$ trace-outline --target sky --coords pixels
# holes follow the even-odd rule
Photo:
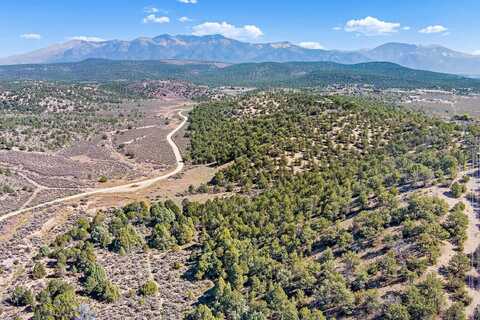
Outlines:
[[[162,34],[222,34],[228,37],[251,42],[265,42],[288,41],[310,48],[352,50],[375,47],[387,42],[402,42],[426,45],[437,44],[468,53],[480,54],[480,1],[476,0],[287,0],[280,1],[264,0],[47,0],[0,0],[0,57],[22,53],[74,39],[86,39],[94,41],[117,39],[130,40],[139,37],[152,37]]]

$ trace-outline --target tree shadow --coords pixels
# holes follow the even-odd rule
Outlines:
[[[458,197],[455,197],[452,192],[451,190],[448,190],[444,192],[443,195],[448,198],[454,199],[458,199]]]
[[[465,281],[466,285],[471,289],[476,290],[480,290],[480,276],[477,276],[467,275]]]
[[[181,278],[188,281],[193,282],[198,280],[195,275],[196,273],[197,266],[196,255],[200,253],[199,252],[201,248],[201,244],[194,244],[187,249],[190,253],[187,263],[188,268],[187,269],[181,276]]]
[[[384,256],[390,250],[388,247],[383,247],[375,251],[373,251],[368,253],[361,258],[369,260],[382,256]]]

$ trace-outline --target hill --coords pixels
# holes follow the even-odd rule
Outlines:
[[[324,86],[334,84],[366,84],[381,88],[399,87],[404,88],[443,88],[447,89],[456,88],[480,88],[480,81],[453,75],[411,69],[387,62],[374,62],[349,65],[325,62],[306,63],[301,62],[285,63],[238,64],[225,68],[207,72],[204,77],[210,82],[218,85],[223,84],[262,86],[306,87],[315,86]]]
[[[467,88],[480,89],[480,80],[453,75],[410,69],[395,64],[383,62],[374,62],[348,65],[326,62],[249,63],[230,65],[214,63],[189,61],[183,62],[177,60],[167,61],[121,61],[90,59],[81,62],[57,64],[0,66],[0,80],[26,80],[81,81],[149,80],[166,79],[188,80],[195,83],[216,86],[234,85],[239,86],[272,87],[299,87],[322,86],[333,84],[367,84],[382,88],[398,87],[403,88]]]

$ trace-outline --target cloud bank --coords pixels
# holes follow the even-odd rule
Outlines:
[[[248,40],[257,39],[264,35],[263,34],[262,30],[258,27],[254,25],[235,26],[226,22],[206,22],[192,27],[192,34],[195,35],[200,36],[218,34],[225,36],[225,37],[240,40]]]
[[[318,42],[302,42],[298,44],[301,47],[308,49],[324,49],[324,47]]]
[[[88,42],[100,42],[107,41],[104,39],[99,37],[91,36],[74,36],[69,38],[69,40],[87,41]]]
[[[347,32],[354,32],[362,34],[369,36],[384,35],[395,33],[401,28],[401,24],[396,22],[388,22],[380,20],[374,17],[368,16],[367,18],[355,20],[355,19],[350,20],[345,24],[344,29]]]
[[[157,23],[159,24],[168,23],[170,22],[170,18],[166,16],[157,16],[154,14],[150,14],[143,19],[143,23],[147,24],[148,23]]]
[[[28,33],[20,35],[21,38],[29,40],[39,40],[43,37],[39,34],[35,33]]]
[[[428,26],[418,31],[421,33],[426,34],[444,33],[449,29],[441,25],[431,25],[433,26]]]
[[[181,17],[177,20],[183,23],[192,21],[192,19],[188,17],[184,16]]]

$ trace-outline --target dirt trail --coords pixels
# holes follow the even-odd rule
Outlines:
[[[480,223],[479,214],[480,207],[475,203],[466,200],[465,198],[464,203],[466,204],[466,208],[469,220],[469,225],[467,230],[467,234],[468,238],[464,245],[464,252],[467,254],[474,252],[479,245],[480,233],[479,227]],[[472,175],[470,180],[467,185],[469,191],[477,194],[478,196],[479,188],[480,178]]]
[[[459,173],[460,176],[469,175],[471,178],[467,184],[467,194],[457,199],[448,196],[449,188],[435,186],[427,189],[425,193],[431,196],[435,196],[445,200],[449,205],[450,208],[462,201],[466,206],[465,212],[468,218],[467,239],[464,244],[464,254],[472,254],[480,244],[480,204],[470,201],[466,196],[472,192],[478,195],[480,183],[480,178],[473,169]],[[474,268],[468,273],[467,286],[468,295],[472,298],[472,303],[466,307],[466,312],[468,316],[472,315],[476,306],[480,304],[480,285],[478,282],[480,279],[480,275]],[[441,249],[441,253],[436,264],[428,268],[425,274],[432,273],[439,274],[440,269],[448,264],[450,260],[457,252],[455,246],[448,242],[444,242]],[[446,307],[451,304],[451,300],[447,300]]]
[[[459,202],[463,202],[466,206],[465,212],[468,218],[467,239],[464,244],[464,248],[463,252],[467,255],[473,253],[480,244],[480,214],[480,208],[479,204],[471,201],[466,197],[470,193],[474,193],[478,195],[480,182],[480,178],[475,170],[462,171],[461,175],[470,175],[471,178],[467,184],[467,194],[458,199],[454,199],[444,195],[449,189],[443,189],[434,188],[432,191],[433,195],[438,196],[444,199],[448,202],[450,207]],[[468,316],[472,315],[477,305],[480,305],[480,287],[478,283],[479,274],[472,266],[472,270],[468,274],[469,278],[467,280],[467,290],[469,295],[472,299],[472,303],[466,307],[466,313]],[[429,272],[438,272],[439,268],[447,265],[450,260],[456,252],[454,246],[446,242],[442,248],[441,255],[438,260],[437,264],[429,269]]]
[[[26,201],[19,209],[20,210],[27,208],[30,203],[35,199],[40,192],[47,189],[45,186],[39,184],[35,181],[32,179],[31,179],[26,175],[20,172],[16,172],[16,174],[17,174],[25,179],[35,187],[35,189],[34,191]]]
[[[473,253],[479,245],[480,235],[480,219],[479,215],[480,211],[480,205],[476,202],[463,201],[466,203],[466,211],[469,221],[469,225],[467,231],[467,235],[468,237],[464,245],[464,251],[467,255]],[[473,266],[472,269],[468,274],[469,280],[467,284],[467,290],[469,295],[472,299],[472,303],[465,309],[468,316],[472,315],[477,305],[480,305],[480,296],[478,280],[479,278],[479,274]],[[480,190],[479,185],[480,181],[480,177],[474,172],[468,184],[468,191],[476,194],[478,199],[478,193]]]
[[[183,120],[180,124],[167,135],[167,143],[171,146],[174,153],[176,164],[176,168],[172,171],[166,174],[153,178],[112,187],[94,189],[81,193],[57,199],[27,208],[23,208],[9,213],[0,217],[0,222],[20,214],[36,209],[42,208],[50,205],[62,203],[69,201],[78,199],[93,195],[100,194],[127,193],[134,192],[147,188],[160,181],[165,180],[177,174],[183,170],[184,164],[179,148],[173,140],[172,138],[186,123],[189,118],[181,113],[185,110],[181,110],[177,113]]]

